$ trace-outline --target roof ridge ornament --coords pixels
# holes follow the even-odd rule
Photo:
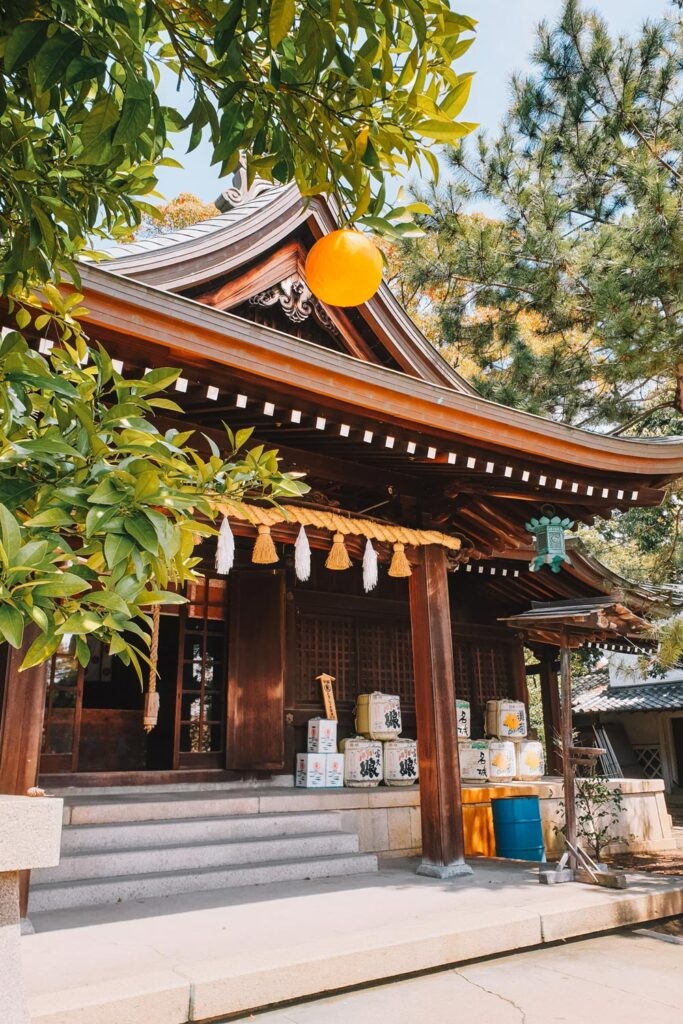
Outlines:
[[[271,182],[256,175],[250,187],[248,183],[246,156],[241,153],[239,163],[232,177],[232,184],[227,187],[215,201],[215,205],[222,214],[234,208],[249,202],[257,196],[275,187]]]
[[[313,294],[301,275],[296,272],[280,282],[258,293],[249,299],[250,305],[266,307],[274,306],[279,304],[287,318],[294,323],[301,323],[308,319],[312,314],[322,327],[334,334],[339,334],[338,329],[331,319],[324,306]]]

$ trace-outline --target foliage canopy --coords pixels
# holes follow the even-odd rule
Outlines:
[[[215,532],[210,523],[215,517],[214,497],[239,502],[246,492],[269,498],[298,496],[308,489],[302,481],[280,472],[276,451],[246,447],[252,430],[226,433],[226,455],[208,437],[199,449],[190,443],[192,432],[162,431],[153,424],[154,413],[183,411],[164,393],[180,375],[178,370],[163,368],[147,371],[142,379],[124,380],[102,346],[88,350],[79,338],[76,348],[66,343],[45,357],[31,350],[19,332],[8,332],[0,343],[0,601],[0,639],[20,648],[26,625],[33,623],[40,631],[25,655],[24,668],[43,661],[56,650],[64,634],[75,635],[79,660],[86,665],[90,654],[85,638],[90,635],[106,643],[109,650],[140,670],[140,639],[147,644],[150,604],[183,602],[182,584],[195,578],[197,541]]]
[[[427,220],[437,258],[419,241],[413,244],[412,278],[420,287],[441,289],[440,339],[456,358],[475,364],[475,382],[488,397],[593,428],[622,429],[649,410],[683,410],[683,277],[679,271],[683,228],[683,124],[681,120],[683,32],[678,4],[664,17],[646,23],[635,39],[612,37],[604,21],[575,0],[567,0],[555,25],[540,24],[532,57],[532,74],[512,78],[513,100],[499,134],[449,151],[454,174],[449,183],[430,195],[435,215]],[[472,206],[485,200],[487,214],[472,214]]]
[[[432,143],[456,141],[472,127],[456,120],[467,99],[472,75],[456,73],[452,65],[469,48],[474,20],[451,11],[445,0],[107,0],[13,0],[0,12],[0,271],[6,291],[13,283],[48,279],[65,270],[78,280],[74,259],[89,238],[116,236],[138,226],[156,186],[155,169],[168,161],[172,133],[189,129],[191,150],[206,136],[223,175],[237,168],[240,151],[247,151],[248,172],[282,182],[296,180],[304,194],[336,193],[343,208],[379,227],[388,226],[379,218],[385,205],[384,177],[425,161],[437,170]],[[160,103],[156,89],[164,73],[190,85],[194,101],[186,113]]]

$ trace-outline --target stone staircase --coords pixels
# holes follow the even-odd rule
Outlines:
[[[129,794],[66,797],[61,861],[57,867],[32,872],[29,909],[32,913],[282,881],[348,875],[378,870],[376,855],[359,852],[359,835],[343,830],[341,811],[306,808],[305,793],[290,790],[279,799],[270,790],[265,798],[252,791],[142,793],[138,790]]]

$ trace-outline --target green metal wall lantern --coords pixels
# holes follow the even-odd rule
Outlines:
[[[565,538],[565,530],[573,528],[574,522],[568,518],[562,518],[557,515],[544,515],[537,519],[533,518],[525,524],[526,529],[534,535],[537,554],[530,565],[530,571],[537,571],[545,565],[549,565],[552,572],[560,573],[563,563],[571,565],[571,560],[566,553]]]

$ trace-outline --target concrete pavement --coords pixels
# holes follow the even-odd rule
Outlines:
[[[436,968],[683,913],[683,878],[636,878],[625,892],[578,884],[540,886],[535,869],[521,863],[473,860],[473,877],[441,881],[415,875],[415,861],[386,861],[379,873],[342,878],[283,883],[37,914],[33,918],[36,934],[21,939],[33,1024],[180,1024],[247,1012],[266,1006]]]
[[[241,1018],[236,1024],[366,1024],[389,1021],[393,1024],[414,1024],[425,1021],[431,1024],[458,1024],[464,1020],[487,1024],[579,1024],[589,1020],[607,1024],[679,1024],[683,1016],[683,947],[640,935],[621,933],[518,954],[377,987]]]

